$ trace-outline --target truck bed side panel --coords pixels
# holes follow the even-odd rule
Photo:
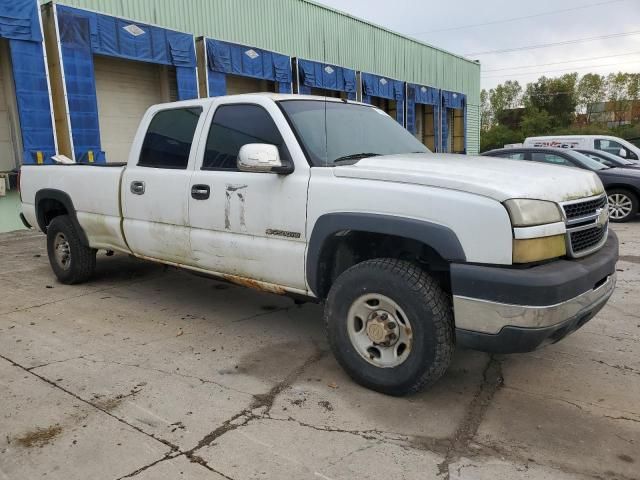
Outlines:
[[[45,189],[52,189],[64,192],[71,198],[79,223],[84,230],[91,246],[95,248],[102,248],[128,251],[121,229],[120,187],[121,177],[124,167],[101,168],[81,165],[52,165],[50,166],[23,166],[21,173],[21,189],[23,213],[30,224],[37,227],[35,198],[38,191]]]

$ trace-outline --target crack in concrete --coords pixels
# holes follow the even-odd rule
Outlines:
[[[180,450],[178,446],[153,434],[146,432],[139,427],[129,423],[123,419],[113,414],[106,409],[102,408],[97,404],[86,399],[63,387],[51,380],[33,371],[29,370],[23,366],[1,354],[0,353],[0,358],[6,361],[12,365],[34,376],[44,382],[60,390],[78,400],[113,418],[119,422],[148,437],[161,443],[169,448],[170,450],[167,455]]]
[[[232,416],[221,425],[198,441],[195,447],[185,451],[177,449],[177,454],[172,456],[168,455],[152,463],[133,474],[122,478],[129,478],[161,462],[183,455],[192,462],[201,465],[209,470],[218,474],[229,480],[233,480],[232,478],[210,466],[203,457],[196,454],[197,451],[212,444],[219,438],[225,434],[246,425],[250,422],[254,420],[265,418],[269,413],[277,396],[294,382],[308,367],[322,359],[327,352],[319,349],[318,349],[305,362],[286,376],[283,380],[272,387],[267,393],[263,394],[252,395],[254,399],[249,407]],[[262,408],[262,413],[255,413]]]
[[[504,382],[501,363],[492,353],[483,372],[483,380],[466,413],[460,425],[449,442],[449,446],[444,453],[444,459],[438,466],[438,476],[443,476],[444,480],[450,480],[449,466],[463,456],[468,456],[470,451],[469,446],[476,434],[485,414],[498,390],[502,387]]]
[[[605,415],[604,417],[607,418],[615,420],[631,421],[632,422],[640,423],[640,420],[628,417],[622,416],[617,417]]]
[[[604,477],[601,472],[585,471],[575,469],[565,465],[560,465],[553,460],[546,463],[540,463],[531,458],[529,455],[523,456],[517,453],[494,444],[489,444],[475,441],[476,444],[484,449],[483,453],[478,452],[475,456],[466,456],[471,460],[475,457],[479,457],[483,456],[496,458],[496,457],[517,463],[528,464],[547,468],[551,468],[567,474],[577,475],[591,477],[600,480],[607,478],[615,478],[615,480],[638,480],[637,477],[628,477],[619,473],[606,472]],[[608,476],[613,474],[613,477]]]

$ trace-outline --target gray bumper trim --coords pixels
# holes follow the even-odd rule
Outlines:
[[[493,334],[499,333],[501,329],[507,326],[529,328],[536,328],[547,327],[559,324],[577,315],[581,312],[590,310],[607,301],[612,294],[616,283],[616,273],[614,272],[598,287],[566,301],[554,305],[542,306],[529,306],[508,304],[454,295],[453,302],[456,328],[472,331]]]

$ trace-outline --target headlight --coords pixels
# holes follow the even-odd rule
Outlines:
[[[547,224],[562,221],[562,217],[559,208],[555,203],[548,201],[525,199],[511,199],[503,202],[509,214],[511,221],[513,227],[526,227]]]

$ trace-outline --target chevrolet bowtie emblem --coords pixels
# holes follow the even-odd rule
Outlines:
[[[608,209],[604,208],[600,208],[602,209],[595,210],[598,215],[598,216],[596,220],[596,225],[601,228],[602,228],[606,225],[608,221],[609,215]]]

